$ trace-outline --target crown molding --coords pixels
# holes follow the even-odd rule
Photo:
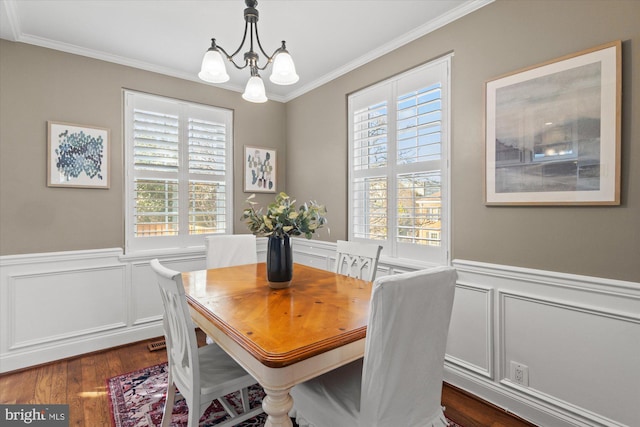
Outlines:
[[[392,51],[399,48],[495,1],[496,0],[469,0],[460,6],[418,27],[366,54],[359,57],[345,65],[283,96],[267,92],[267,96],[271,100],[285,103],[298,97],[335,79]],[[213,86],[240,93],[244,92],[244,87],[230,84],[219,84],[213,85],[202,81],[195,76],[169,67],[163,67],[146,62],[107,53],[49,39],[23,34],[21,30],[16,5],[18,0],[5,0],[0,3],[4,6],[9,27],[9,32],[14,41],[25,43],[122,65],[199,83]]]
[[[368,53],[329,73],[314,81],[307,84],[285,96],[284,103],[289,101],[329,82],[353,70],[401,47],[440,28],[465,16],[495,1],[496,0],[471,0],[458,7],[416,28]]]
[[[3,36],[10,36],[9,41],[18,41],[21,34],[20,26],[16,8],[16,0],[5,0],[0,3],[0,9],[5,9],[3,14],[6,18],[6,22],[7,26],[2,32]],[[2,19],[2,23],[5,24],[5,19]],[[8,28],[8,32],[6,31]]]

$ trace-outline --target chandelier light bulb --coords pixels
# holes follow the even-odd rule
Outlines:
[[[264,84],[260,76],[256,75],[251,77],[248,81],[244,92],[242,98],[250,102],[259,103],[265,103],[268,99],[266,96]]]
[[[202,62],[201,70],[197,77],[203,80],[212,83],[222,83],[227,82],[230,78],[226,71],[226,67],[224,61],[224,59],[218,50],[212,48],[207,51],[204,56]]]
[[[276,54],[273,65],[272,73],[270,77],[270,81],[279,85],[290,85],[295,83],[300,79],[296,72],[295,66],[290,54],[285,50],[284,50]]]

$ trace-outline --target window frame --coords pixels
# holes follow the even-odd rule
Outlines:
[[[450,169],[451,127],[450,119],[451,81],[451,60],[453,53],[434,60],[348,95],[347,100],[348,136],[348,240],[384,245],[380,256],[419,262],[431,265],[449,265],[451,261],[450,256],[451,228],[451,205],[450,200],[451,188]],[[437,81],[441,82],[441,113],[441,159],[437,160],[399,165],[397,161],[397,123],[401,120],[397,115],[397,105],[400,95],[406,94],[409,90],[418,90],[429,86]],[[398,224],[397,205],[398,195],[397,184],[401,175],[431,171],[440,170],[441,190],[441,243],[439,247],[398,242]],[[359,171],[354,170],[355,126],[354,121],[355,113],[363,108],[372,107],[385,100],[387,104],[387,164],[383,167]],[[387,181],[386,191],[387,195],[387,235],[385,240],[356,237],[354,220],[356,180],[363,177],[384,177]],[[441,80],[420,80],[434,72],[440,76]],[[426,163],[432,165],[427,169],[423,168]],[[433,168],[434,162],[438,163],[438,168]]]
[[[187,101],[129,90],[123,90],[124,155],[125,173],[124,193],[125,201],[125,253],[129,254],[138,252],[177,249],[203,246],[205,236],[213,234],[231,234],[233,230],[233,151],[234,143],[233,110]],[[180,226],[179,234],[174,236],[153,236],[135,237],[135,185],[137,176],[134,166],[134,113],[136,102],[149,105],[158,104],[158,112],[177,112],[180,124],[178,141],[179,153],[178,180],[181,190],[187,189],[179,192],[178,222]],[[225,186],[225,230],[217,233],[189,234],[189,179],[199,178],[189,171],[189,131],[187,125],[190,119],[202,119],[210,114],[225,125],[225,173],[219,178],[204,177],[204,181],[215,182],[223,182]],[[144,177],[146,173],[141,173],[139,177]]]

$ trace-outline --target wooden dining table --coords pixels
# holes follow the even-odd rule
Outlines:
[[[355,360],[363,356],[372,284],[369,282],[301,264],[294,264],[293,278],[289,287],[282,289],[271,289],[268,285],[265,262],[238,266],[181,273],[193,321],[223,349],[251,374],[264,389],[266,395],[262,403],[267,419],[265,427],[291,427],[292,423],[288,415],[294,404],[289,392],[293,386]]]

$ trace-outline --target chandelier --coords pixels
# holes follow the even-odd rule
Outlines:
[[[237,50],[231,54],[217,44],[215,38],[211,39],[211,46],[204,55],[201,70],[198,75],[200,79],[212,83],[223,83],[229,80],[223,56],[238,69],[249,68],[251,76],[248,81],[242,97],[247,101],[259,103],[267,101],[264,84],[258,71],[264,71],[272,62],[273,64],[270,81],[279,85],[288,85],[296,83],[299,79],[292,58],[286,49],[285,40],[282,44],[270,57],[263,49],[258,35],[257,25],[259,14],[257,8],[257,0],[245,0],[246,8],[244,12],[245,26],[243,38]],[[244,65],[239,65],[235,62],[234,58],[244,46],[249,33],[249,50],[244,53]],[[254,38],[260,52],[266,57],[266,63],[262,66],[258,66],[259,56],[254,50]]]

